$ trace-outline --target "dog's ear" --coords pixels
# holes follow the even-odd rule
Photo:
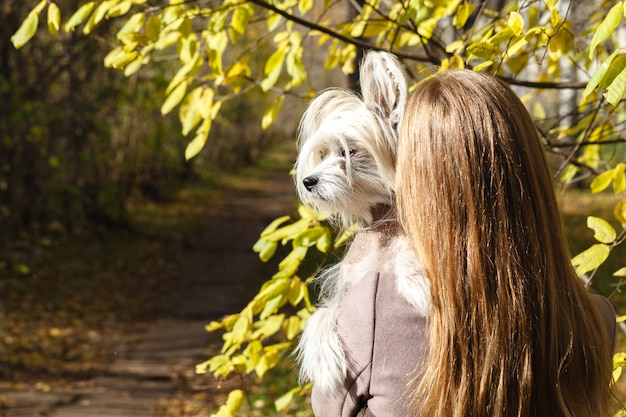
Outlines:
[[[360,72],[360,81],[363,99],[367,107],[389,121],[394,125],[398,125],[401,120],[406,100],[408,87],[406,77],[398,59],[395,55],[382,51],[369,51],[366,54],[361,65]]]

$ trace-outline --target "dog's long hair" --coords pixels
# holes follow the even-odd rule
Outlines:
[[[398,290],[421,314],[426,315],[430,307],[429,285],[416,258],[397,226],[395,215],[395,165],[398,134],[397,129],[401,121],[407,94],[407,82],[399,62],[392,54],[381,52],[368,52],[360,68],[361,96],[347,89],[335,88],[322,92],[310,103],[300,123],[295,180],[298,194],[302,202],[318,212],[329,214],[338,225],[345,228],[358,223],[361,236],[375,230],[371,236],[363,239],[367,247],[359,249],[365,252],[353,257],[350,250],[344,260],[322,272],[316,280],[322,289],[320,305],[308,321],[297,349],[301,381],[313,381],[317,389],[327,394],[343,386],[348,366],[336,326],[336,310],[343,290],[349,286],[350,279],[357,279],[372,271],[390,271],[394,273]]]

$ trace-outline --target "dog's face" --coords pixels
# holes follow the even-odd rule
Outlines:
[[[392,205],[394,196],[394,172],[396,133],[392,125],[370,110],[358,96],[344,90],[330,90],[323,93],[312,102],[301,124],[299,150],[296,166],[296,184],[298,194],[302,202],[318,212],[332,215],[345,226],[357,221],[363,224],[372,223],[372,209],[379,205]]]
[[[394,198],[394,170],[397,141],[397,130],[404,108],[407,91],[406,81],[399,62],[395,56],[384,52],[368,52],[364,58],[360,71],[362,98],[349,90],[338,88],[326,90],[314,98],[304,114],[299,126],[298,155],[295,166],[296,174],[295,178],[297,191],[302,202],[317,212],[329,215],[343,226],[351,226],[355,221],[367,226],[376,220],[373,212],[379,205],[392,206]]]

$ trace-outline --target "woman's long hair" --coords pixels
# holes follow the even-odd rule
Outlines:
[[[397,198],[400,220],[414,248],[423,261],[432,285],[432,313],[430,319],[430,350],[413,400],[420,416],[454,417],[499,416],[558,417],[562,416],[593,417],[604,416],[607,412],[612,364],[607,333],[599,314],[571,264],[551,179],[538,133],[526,109],[512,90],[492,76],[467,70],[449,70],[430,77],[421,83],[409,99],[400,132],[397,168]]]

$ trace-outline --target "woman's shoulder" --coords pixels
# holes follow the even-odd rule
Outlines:
[[[616,313],[612,305],[607,298],[598,294],[592,294],[591,297],[598,311],[605,326],[609,340],[611,348],[611,354],[615,348],[616,342]]]

